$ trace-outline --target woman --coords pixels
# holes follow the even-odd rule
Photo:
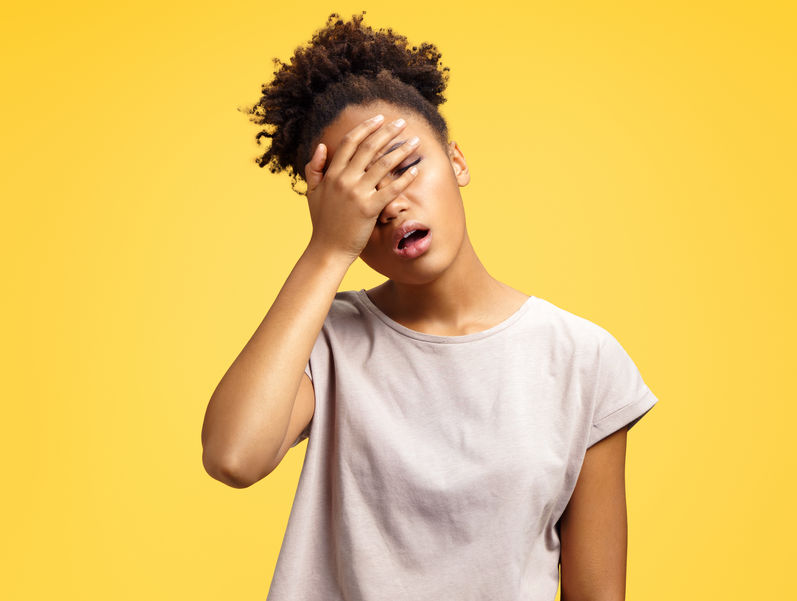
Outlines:
[[[299,47],[289,64],[281,64],[250,113],[272,143],[258,163],[303,179],[313,227],[312,237],[260,326],[224,376],[209,402],[203,429],[203,462],[209,474],[233,487],[247,487],[272,472],[292,446],[309,437],[299,485],[268,597],[270,601],[305,599],[555,599],[561,562],[562,599],[624,599],[627,537],[624,480],[626,433],[657,401],[620,343],[602,327],[496,280],[484,269],[469,240],[460,190],[471,179],[465,158],[437,108],[444,100],[447,72],[434,45],[410,46],[402,35],[362,25],[362,14],[345,23],[334,13],[306,47]],[[388,279],[376,288],[337,292],[345,273],[357,256]]]

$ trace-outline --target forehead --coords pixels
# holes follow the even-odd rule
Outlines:
[[[406,127],[400,132],[399,136],[404,137],[412,135],[417,135],[422,138],[426,136],[433,136],[434,132],[424,118],[413,111],[404,107],[400,107],[383,101],[378,101],[364,105],[348,105],[322,132],[319,141],[324,143],[327,147],[329,156],[332,156],[346,134],[353,129],[368,119],[381,113],[385,117],[382,127],[387,124],[399,118],[404,118],[407,123]]]

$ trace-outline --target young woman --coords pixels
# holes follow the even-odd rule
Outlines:
[[[291,447],[309,438],[303,469],[268,598],[273,601],[352,599],[463,600],[555,599],[561,573],[562,599],[624,599],[627,537],[624,474],[626,433],[657,401],[627,353],[608,331],[543,299],[522,293],[490,276],[469,241],[460,189],[471,179],[462,149],[452,140],[439,110],[448,77],[434,45],[410,46],[402,35],[365,26],[360,15],[345,23],[334,13],[306,46],[298,48],[289,64],[280,64],[250,114],[272,143],[258,163],[304,180],[313,230],[309,243],[256,332],[221,380],[208,405],[202,434],[204,466],[211,476],[233,487],[248,487],[273,471]],[[346,271],[358,256],[387,279],[371,290],[337,291]]]

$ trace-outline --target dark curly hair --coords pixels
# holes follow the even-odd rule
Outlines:
[[[376,31],[362,23],[364,11],[345,23],[336,12],[330,15],[324,28],[316,31],[308,45],[297,47],[288,64],[273,58],[275,66],[274,77],[270,83],[262,85],[262,96],[255,105],[241,109],[250,115],[250,120],[266,128],[255,136],[259,145],[262,137],[272,138],[267,152],[254,160],[261,167],[268,166],[272,173],[287,171],[292,179],[292,187],[296,192],[297,179],[304,179],[304,166],[311,159],[314,142],[343,109],[352,104],[365,104],[382,100],[410,110],[423,117],[437,134],[442,146],[447,143],[448,127],[437,106],[443,103],[449,68],[440,65],[441,54],[433,43],[423,43],[419,46],[410,46],[406,38],[389,28]]]

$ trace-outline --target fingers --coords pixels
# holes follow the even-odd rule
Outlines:
[[[387,185],[381,188],[372,198],[376,208],[380,211],[390,202],[394,199],[414,180],[418,173],[418,166],[413,166]]]
[[[367,137],[375,130],[380,127],[385,117],[380,114],[365,121],[356,126],[344,136],[333,157],[327,170],[331,174],[337,174],[348,166],[350,160],[353,155],[362,141]]]
[[[325,179],[347,189],[356,186],[360,194],[372,194],[379,183],[409,154],[419,145],[417,135],[410,141],[398,138],[399,134],[406,126],[406,121],[400,118],[388,124],[384,124],[384,116],[379,114],[360,123],[345,134],[324,171],[324,167],[328,158],[328,149],[325,144],[319,144],[310,160],[305,166],[305,180],[307,184],[307,195],[319,187]],[[398,169],[396,177],[402,172]]]
[[[390,149],[385,147],[406,127],[406,121],[400,118],[392,122],[384,125],[370,134],[362,141],[349,162],[350,166],[354,172],[361,173],[367,170],[370,164],[381,157],[377,156]]]
[[[310,160],[305,167],[305,180],[307,184],[307,194],[316,188],[323,178],[323,169],[327,155],[327,149],[325,144],[319,144]]]
[[[369,189],[374,188],[392,171],[400,171],[402,162],[412,163],[404,160],[416,150],[419,144],[419,140],[416,135],[411,139],[402,143],[395,149],[374,161],[368,168],[362,180],[363,184]]]

